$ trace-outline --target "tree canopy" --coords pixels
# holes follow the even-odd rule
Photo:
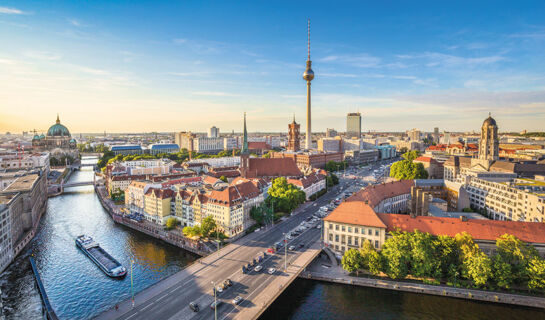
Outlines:
[[[399,180],[426,179],[428,176],[428,174],[424,167],[422,163],[415,163],[414,161],[419,155],[419,151],[408,151],[401,156],[405,159],[392,164],[390,171],[390,176]]]
[[[265,201],[266,205],[274,208],[274,212],[284,212],[289,213],[294,209],[301,204],[305,202],[306,198],[306,194],[294,185],[288,183],[286,177],[280,177],[273,180],[272,186],[268,190],[268,196]]]

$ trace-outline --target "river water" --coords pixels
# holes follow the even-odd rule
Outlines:
[[[108,277],[75,246],[74,239],[81,234],[89,234],[109,253],[129,269],[131,259],[134,260],[133,269],[134,291],[137,292],[182,269],[197,258],[194,254],[114,223],[101,205],[91,185],[66,189],[67,193],[49,200],[47,210],[41,221],[38,234],[17,259],[0,277],[0,287],[2,291],[2,305],[3,314],[6,319],[41,319],[41,303],[39,294],[34,285],[34,280],[28,259],[29,255],[34,254],[40,274],[54,310],[61,319],[87,319],[131,296],[130,275],[119,281]],[[92,167],[83,167],[81,171],[74,172],[69,182],[91,181],[93,177]]]
[[[39,294],[34,285],[34,281],[28,258],[33,253],[53,308],[61,319],[87,319],[131,296],[130,276],[120,280],[110,279],[75,247],[74,238],[83,233],[93,236],[106,250],[128,268],[133,258],[134,291],[137,292],[182,269],[196,259],[195,255],[130,229],[115,224],[101,206],[91,186],[68,189],[65,195],[49,199],[47,211],[42,218],[38,234],[28,247],[0,277],[0,287],[2,291],[0,319],[41,319],[41,303]],[[432,296],[350,286],[297,279],[273,304],[262,316],[262,320],[295,319],[530,319],[545,319],[545,311]],[[75,172],[71,178],[71,182],[92,180],[93,173],[89,167],[84,167],[81,171]]]

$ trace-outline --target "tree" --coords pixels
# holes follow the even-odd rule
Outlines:
[[[529,261],[527,269],[528,277],[529,281],[528,282],[528,288],[533,289],[541,289],[545,288],[545,260],[541,259],[538,257],[534,257]]]
[[[399,180],[426,179],[428,176],[428,174],[424,167],[422,163],[415,163],[410,160],[405,159],[397,162],[393,163],[390,169],[390,176]]]
[[[441,277],[456,281],[458,277],[461,273],[461,264],[460,257],[459,248],[455,239],[449,236],[443,235],[439,235],[435,240],[437,258],[440,262]]]
[[[366,240],[362,241],[361,247],[359,250],[360,254],[362,258],[362,268],[365,269],[369,269],[369,264],[370,254],[371,256],[373,252],[376,252],[375,248],[374,248],[371,243],[368,239],[364,239]]]
[[[227,178],[223,175],[221,176],[220,176],[219,180],[220,180],[226,183],[228,182]]]
[[[437,254],[437,247],[435,242],[433,236],[428,233],[422,233],[417,230],[413,233],[407,234],[411,245],[410,254],[411,274],[418,277],[428,277],[437,278],[441,276],[441,262]]]
[[[213,230],[217,228],[217,224],[212,215],[208,215],[208,216],[204,218],[201,224],[201,234],[205,237],[207,237],[210,233]]]
[[[455,239],[460,249],[460,257],[462,261],[462,275],[466,278],[472,280],[475,285],[480,286],[484,285],[493,275],[492,262],[490,258],[480,250],[477,244],[475,244],[472,237],[465,232],[456,235]]]
[[[385,267],[385,271],[389,277],[395,279],[404,278],[409,274],[410,256],[410,246],[411,248],[409,237],[406,232],[394,232],[392,237],[386,240],[382,247],[381,255],[384,259]]]
[[[351,273],[359,270],[363,268],[363,260],[361,255],[359,251],[355,249],[348,249],[344,254],[341,260],[341,264],[344,270],[345,270]]]
[[[268,190],[268,196],[265,201],[266,205],[270,207],[274,207],[275,212],[290,212],[294,209],[300,204],[305,202],[306,198],[306,194],[302,191],[292,184],[287,183],[287,178],[281,177],[273,180],[272,186]]]
[[[166,228],[170,230],[171,229],[175,228],[179,223],[178,219],[177,219],[173,217],[169,217],[166,222]]]
[[[530,260],[538,256],[537,251],[531,246],[512,235],[505,234],[496,240],[497,253],[494,258],[494,278],[496,281],[497,285],[503,288],[509,288],[515,284],[527,283],[529,279],[528,271],[528,267]]]
[[[376,275],[380,274],[383,270],[383,264],[382,257],[379,252],[375,251],[371,251],[368,256],[369,271],[374,274]]]
[[[185,236],[190,237],[198,237],[202,236],[202,232],[200,226],[196,225],[198,226],[189,227],[189,226],[184,227],[182,231]]]
[[[406,160],[411,161],[411,162],[420,156],[420,152],[415,150],[411,150],[413,151],[408,151],[403,154],[402,153],[402,157]]]

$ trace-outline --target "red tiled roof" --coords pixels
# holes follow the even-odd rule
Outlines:
[[[545,223],[509,221],[470,219],[466,221],[456,218],[433,217],[427,216],[419,216],[412,218],[408,215],[396,214],[378,213],[378,217],[387,225],[387,231],[392,231],[398,229],[411,232],[417,230],[435,235],[447,235],[452,237],[459,233],[464,232],[471,234],[474,239],[494,241],[504,234],[511,234],[526,242],[535,243],[545,243]],[[367,224],[374,222],[371,219]]]
[[[267,143],[265,142],[248,142],[248,149],[251,150],[269,150],[273,148]]]
[[[149,188],[147,192],[146,191],[146,196],[149,196],[153,194],[155,195],[155,197],[162,199],[170,198],[172,197],[174,192],[170,189],[169,189]]]
[[[248,181],[236,185],[232,185],[225,189],[221,191],[212,191],[208,197],[208,199],[211,203],[227,206],[231,206],[237,203],[249,198],[253,198],[259,196],[260,191],[252,182]]]
[[[424,162],[431,162],[432,158],[430,157],[425,156],[421,156],[417,158],[413,161]]]
[[[377,227],[385,228],[387,227],[384,223],[375,212],[373,208],[363,202],[359,201],[354,201],[352,202],[344,202],[339,205],[333,212],[323,219],[325,221],[343,223],[358,225],[372,226]]]
[[[287,182],[295,185],[303,187],[305,189],[314,184],[317,183],[322,180],[325,179],[325,175],[313,173],[309,175],[299,179],[287,179]]]
[[[303,175],[292,158],[249,158],[249,169],[247,174],[247,178],[266,177],[299,177]]]
[[[369,186],[346,199],[346,201],[352,202],[357,201],[363,202],[367,201],[370,206],[374,208],[376,206],[383,200],[397,196],[410,193],[411,187],[414,186],[414,180],[401,180],[387,183]]]

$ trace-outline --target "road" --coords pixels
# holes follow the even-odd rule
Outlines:
[[[283,240],[283,234],[294,229],[324,205],[328,203],[339,194],[341,186],[345,186],[351,182],[341,179],[341,183],[316,201],[304,204],[289,218],[273,227],[253,233],[200,260],[182,271],[137,294],[134,309],[129,301],[120,302],[118,310],[112,309],[98,316],[97,319],[128,319],[132,320],[145,319],[161,320],[166,319],[214,319],[214,311],[209,308],[214,299],[212,282],[218,284],[229,278],[233,281],[234,285],[216,297],[224,303],[217,308],[218,319],[231,319],[249,309],[270,304],[264,297],[274,298],[281,288],[276,285],[277,280],[284,280],[298,272],[297,266],[301,264],[302,259],[296,260],[310,250],[319,251],[321,229],[313,228],[307,229],[298,237],[288,242],[288,246],[295,245],[297,250],[287,252],[287,263],[294,272],[284,273],[284,249],[273,255],[269,254],[262,264],[264,269],[259,274],[254,271],[247,274],[242,273],[241,267],[263,253],[276,242]],[[200,307],[200,312],[194,312],[189,309],[189,302],[197,302]],[[231,301],[237,295],[243,297],[243,302],[236,307]],[[264,272],[271,267],[276,268],[276,273],[272,275]],[[298,249],[299,243],[305,244],[304,248]]]

